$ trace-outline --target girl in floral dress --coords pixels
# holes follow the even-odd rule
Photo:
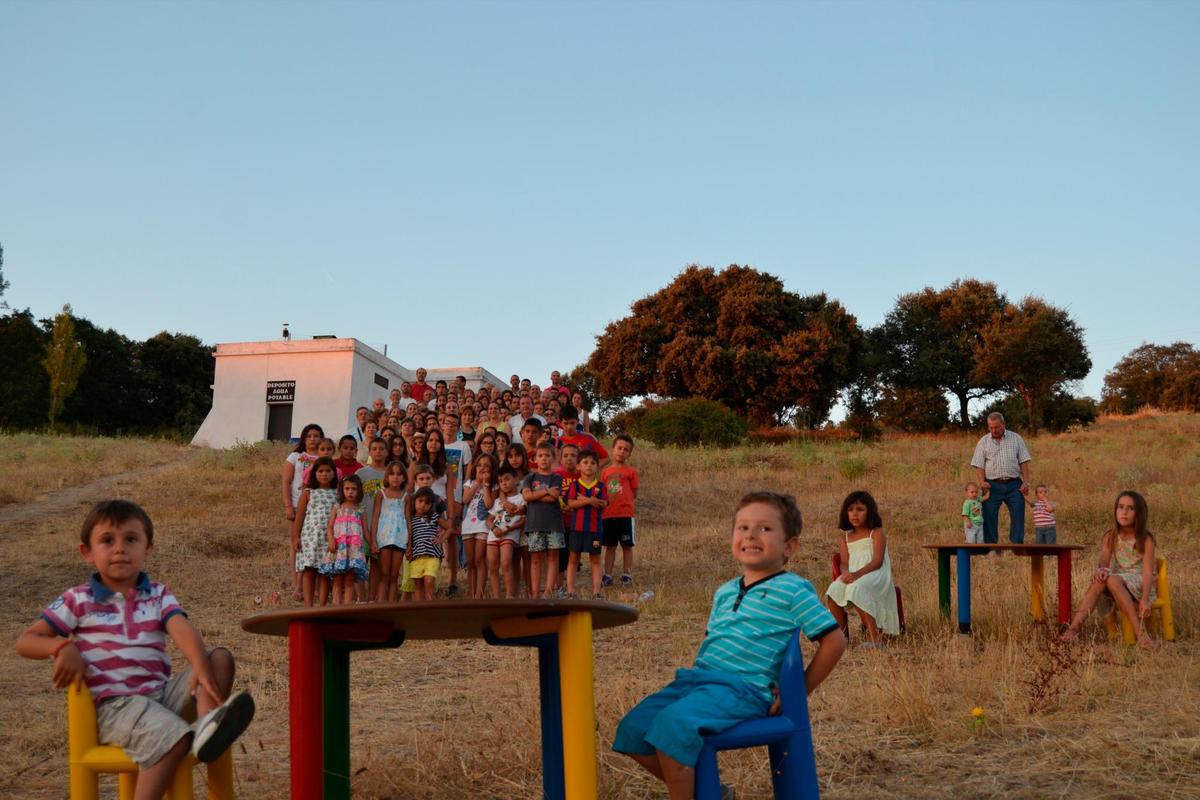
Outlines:
[[[356,474],[345,477],[339,486],[337,496],[338,504],[328,523],[326,535],[328,551],[319,571],[333,581],[333,603],[337,605],[353,603],[355,581],[367,580],[368,570],[365,554],[365,547],[374,547],[368,538],[369,532],[365,530],[361,501],[363,494],[361,481]]]

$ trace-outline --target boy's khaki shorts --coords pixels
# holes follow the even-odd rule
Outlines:
[[[195,702],[189,687],[192,670],[190,665],[181,672],[170,677],[162,689],[152,694],[123,696],[104,699],[96,707],[98,739],[101,743],[121,746],[128,756],[142,768],[152,767],[181,739],[193,731],[190,722],[196,718]]]

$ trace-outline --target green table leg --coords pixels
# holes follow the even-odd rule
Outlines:
[[[938,580],[939,602],[940,611],[944,616],[949,617],[951,613],[950,551],[939,549],[937,553],[938,561]]]
[[[350,788],[350,649],[343,644],[326,642],[324,649],[324,680],[323,684],[324,706],[323,724],[324,754],[324,797],[328,800],[349,800],[351,795]]]

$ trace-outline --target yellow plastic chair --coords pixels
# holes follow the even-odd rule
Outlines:
[[[70,800],[99,800],[99,777],[101,773],[118,774],[119,800],[133,800],[138,767],[120,747],[99,744],[95,707],[90,691],[80,682],[68,688],[68,733]],[[234,800],[233,783],[232,750],[228,751],[207,766],[208,800]],[[178,768],[166,795],[172,800],[193,800],[193,767],[199,762],[191,755],[187,755]]]
[[[1157,613],[1158,630],[1165,641],[1175,641],[1175,633],[1166,560],[1160,556],[1155,563],[1156,598],[1151,606],[1150,618],[1147,622],[1147,629],[1154,633]],[[1105,620],[1109,641],[1118,637],[1118,618],[1125,643],[1132,646],[1136,640],[1134,625],[1115,606]]]

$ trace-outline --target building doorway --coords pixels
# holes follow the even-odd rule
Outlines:
[[[285,442],[291,439],[293,403],[277,403],[268,405],[267,437],[270,441]]]

